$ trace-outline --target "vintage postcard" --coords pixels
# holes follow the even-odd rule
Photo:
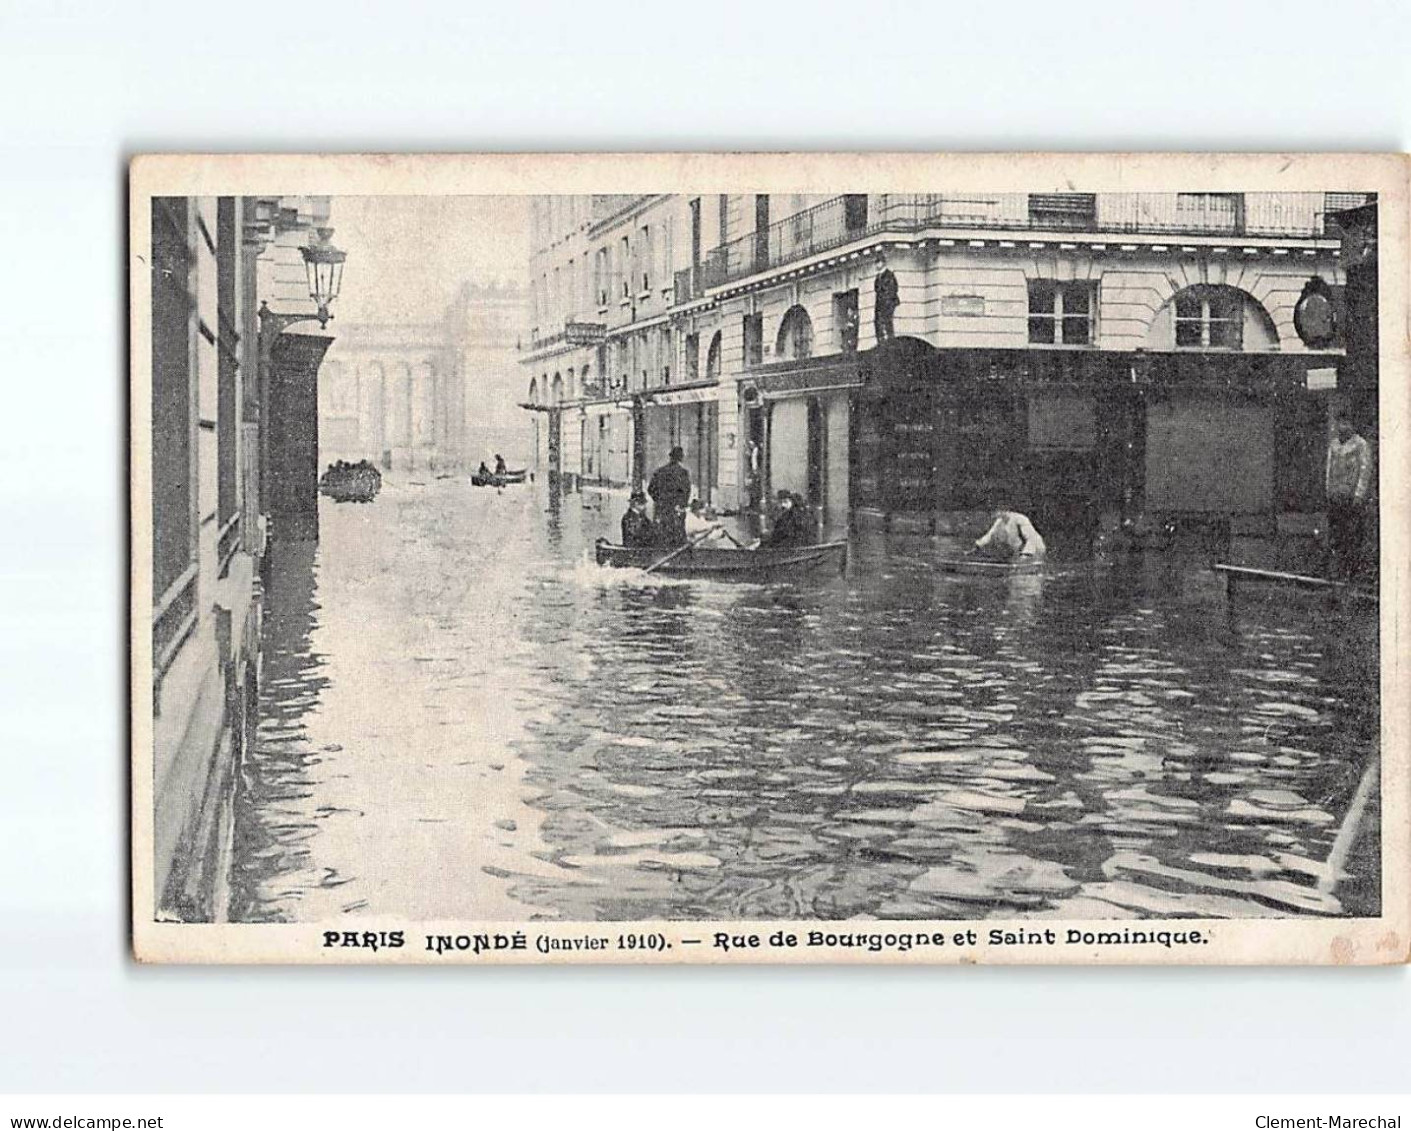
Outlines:
[[[693,155],[141,156],[130,168],[133,937],[140,961],[245,963],[1401,963],[1411,950],[1407,732],[1407,162],[1400,156]]]

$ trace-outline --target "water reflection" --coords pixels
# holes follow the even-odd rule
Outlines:
[[[495,492],[448,480],[423,487],[391,483],[373,508],[325,505],[319,548],[279,547],[267,612],[264,717],[238,809],[237,917],[305,920],[361,912],[473,918],[771,918],[1369,914],[1379,905],[1374,836],[1362,837],[1345,882],[1330,884],[1323,864],[1376,739],[1375,623],[1272,601],[1231,611],[1199,559],[1129,555],[1095,563],[1053,563],[1045,574],[1000,581],[942,574],[932,566],[943,540],[860,536],[848,577],[770,586],[680,581],[590,565],[592,539],[610,530],[618,509],[528,487]]]

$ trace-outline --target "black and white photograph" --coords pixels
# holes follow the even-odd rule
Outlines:
[[[153,961],[1404,962],[1405,757],[1387,758],[1384,544],[1394,536],[1384,493],[1382,367],[1405,386],[1405,345],[1380,330],[1389,285],[1405,305],[1405,166],[1393,158],[1151,158],[1120,179],[1121,158],[812,160],[802,169],[779,157],[405,160],[137,158],[131,175],[134,920],[137,957]]]

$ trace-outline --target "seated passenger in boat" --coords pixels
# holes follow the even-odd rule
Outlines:
[[[811,519],[801,499],[790,491],[780,490],[777,496],[778,508],[772,528],[761,544],[767,547],[787,547],[813,544],[814,536]]]
[[[1046,554],[1046,548],[1043,538],[1034,527],[1028,517],[1019,512],[1001,508],[992,513],[992,524],[987,532],[974,542],[973,553],[983,559],[1005,562],[1021,560],[1042,560]]]
[[[724,537],[724,531],[713,509],[703,504],[698,497],[690,502],[685,518],[685,531],[689,541],[709,542]]]
[[[477,471],[477,474],[484,477],[489,477],[491,474],[490,470],[485,461],[482,460]]]
[[[656,525],[646,514],[646,496],[640,493],[635,493],[631,496],[628,509],[621,519],[621,544],[626,547],[649,547],[659,543],[659,535]]]

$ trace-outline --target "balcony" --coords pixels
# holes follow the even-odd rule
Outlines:
[[[1298,238],[1337,238],[1329,213],[1360,203],[1361,193],[1175,193],[1047,194],[1001,193],[997,194],[885,194],[840,196],[714,248],[699,268],[677,274],[677,303],[704,291],[813,256],[880,233],[914,233],[934,229],[1077,232],[1088,234],[1211,235]]]

